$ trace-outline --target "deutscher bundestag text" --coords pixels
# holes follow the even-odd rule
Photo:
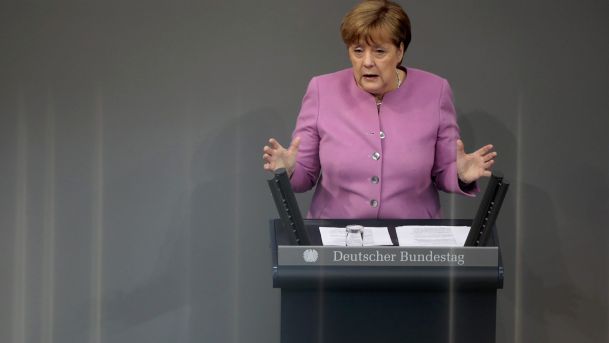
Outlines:
[[[410,253],[407,251],[401,251],[399,254],[399,261],[397,253],[382,253],[377,250],[370,252],[366,252],[348,253],[336,250],[333,255],[333,262],[340,262],[412,262],[443,263],[455,263],[459,265],[464,265],[464,254],[455,254],[450,252],[442,253],[436,253],[430,250],[426,253]]]

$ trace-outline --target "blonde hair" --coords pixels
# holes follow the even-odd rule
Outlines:
[[[382,0],[368,0],[360,3],[345,15],[342,21],[340,30],[343,41],[347,46],[364,41],[371,43],[389,38],[393,44],[398,47],[403,43],[405,52],[411,40],[411,30],[410,21],[407,15],[400,5],[390,1]]]

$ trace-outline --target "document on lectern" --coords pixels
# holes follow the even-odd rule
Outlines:
[[[363,246],[392,246],[393,243],[390,237],[389,232],[387,227],[365,227],[363,235]]]
[[[346,228],[334,227],[319,227],[320,234],[323,246],[346,246]]]
[[[409,225],[396,227],[396,232],[400,246],[424,246],[461,247],[465,244],[470,228],[469,226],[419,226]]]
[[[393,245],[387,227],[364,227],[362,237],[361,246],[381,246],[386,245],[390,246]],[[323,246],[347,246],[347,232],[345,227],[319,227],[320,234]]]

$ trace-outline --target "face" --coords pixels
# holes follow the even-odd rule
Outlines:
[[[378,41],[374,43],[361,42],[357,44],[353,44],[348,47],[350,61],[352,62],[354,76],[357,83],[360,88],[374,95],[381,96],[387,92],[397,88],[396,68],[402,59],[403,55],[403,43],[398,48],[390,41]]]

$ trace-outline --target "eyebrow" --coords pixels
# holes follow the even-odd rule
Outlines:
[[[374,42],[371,44],[367,42],[360,42],[358,43],[354,43],[349,46],[352,47],[359,47],[368,46],[374,48],[379,48],[388,49],[386,48],[392,44],[390,43],[376,43]]]

